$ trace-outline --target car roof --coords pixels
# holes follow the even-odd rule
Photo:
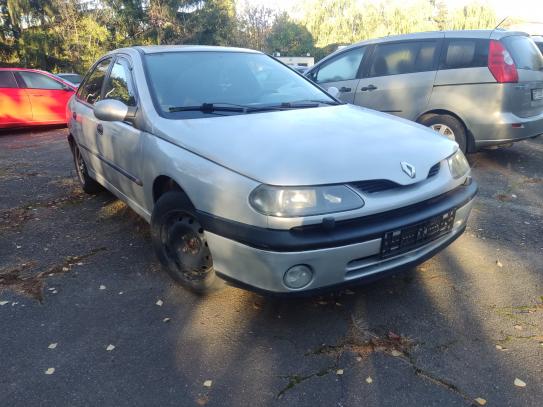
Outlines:
[[[148,54],[174,52],[227,52],[262,53],[258,51],[249,49],[232,47],[209,46],[197,45],[156,45],[154,46],[137,46],[126,48],[117,49],[109,53],[112,54],[135,49],[141,53]]]
[[[358,42],[344,47],[335,51],[319,61],[315,66],[320,65],[332,57],[349,50],[355,48],[365,45],[369,45],[383,43],[410,40],[417,40],[443,38],[479,38],[486,39],[491,38],[496,39],[500,39],[508,36],[515,35],[530,36],[527,33],[519,31],[514,31],[499,29],[493,30],[460,30],[438,31],[432,31],[395,35],[371,39]]]

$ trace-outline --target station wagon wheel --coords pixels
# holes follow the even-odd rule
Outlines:
[[[91,178],[88,172],[86,164],[80,150],[77,145],[73,142],[72,150],[77,177],[79,181],[84,192],[91,194],[95,194],[99,192],[103,189],[101,185],[98,182]]]
[[[437,132],[453,141],[457,142],[462,152],[466,153],[467,141],[466,130],[464,125],[457,119],[451,115],[441,114],[430,114],[422,117],[419,121],[422,124],[429,127]]]
[[[205,236],[205,232],[198,220],[188,198],[181,192],[173,191],[162,195],[155,205],[151,221],[151,226],[153,245],[156,254],[162,265],[173,279],[193,291],[199,293],[206,293],[214,290],[221,285],[221,281],[216,277],[213,267],[213,262],[211,253]]]

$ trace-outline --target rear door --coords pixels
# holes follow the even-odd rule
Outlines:
[[[79,87],[76,96],[73,112],[74,128],[78,129],[77,134],[74,135],[87,164],[90,169],[99,176],[104,177],[107,181],[107,164],[100,159],[99,146],[103,126],[94,115],[93,106],[97,101],[101,100],[102,88],[112,60],[110,56],[97,63]]]
[[[400,116],[414,121],[428,104],[433,87],[438,61],[440,39],[429,39],[376,44],[369,61],[367,71],[357,86],[354,102],[355,104]]]
[[[26,87],[26,92],[32,106],[33,121],[37,123],[66,123],[66,103],[74,92],[71,88],[56,80],[42,73],[27,71],[19,71],[17,72]]]
[[[335,86],[340,92],[338,98],[348,103],[353,103],[355,94],[359,81],[359,77],[360,67],[368,46],[362,46],[341,53],[327,61],[311,72],[308,76],[325,90]]]
[[[508,100],[508,110],[520,117],[525,118],[543,114],[543,56],[531,38],[520,35],[511,35],[500,40],[504,44],[514,60],[518,73],[519,80],[517,84],[507,84]]]
[[[21,126],[32,124],[32,111],[30,101],[24,89],[21,89],[18,84],[12,71],[6,70],[0,70],[0,127]]]
[[[105,169],[107,179],[126,196],[138,202],[143,202],[143,194],[141,176],[141,154],[142,134],[131,122],[112,122],[100,121],[99,123],[102,127],[102,132],[97,139],[97,147],[102,159],[111,164]],[[137,99],[135,87],[131,72],[131,64],[127,56],[118,56],[113,64],[108,77],[106,77],[103,92],[103,100],[112,99],[121,101],[131,109],[137,109]]]

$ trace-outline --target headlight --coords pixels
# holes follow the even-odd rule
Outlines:
[[[267,215],[285,217],[291,217],[306,216],[324,214],[357,209],[364,205],[362,198],[349,188],[345,186],[341,185],[310,187],[278,187],[265,185],[261,185],[252,192],[249,198],[251,206],[260,213]]]
[[[465,175],[470,169],[469,163],[464,155],[460,149],[458,149],[455,154],[454,154],[447,159],[451,173],[453,178],[457,179]]]

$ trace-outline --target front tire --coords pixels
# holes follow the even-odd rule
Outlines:
[[[463,153],[466,153],[467,143],[466,130],[463,124],[459,120],[452,116],[435,114],[436,115],[428,115],[423,117],[419,122],[424,125],[434,130],[444,136],[452,140],[457,142]]]
[[[223,286],[223,282],[215,274],[212,257],[205,235],[204,230],[198,220],[193,206],[185,194],[179,191],[172,191],[166,193],[159,198],[154,207],[151,219],[151,232],[153,248],[163,268],[174,280],[195,293],[206,294],[214,291]]]
[[[96,181],[89,176],[88,172],[87,167],[80,150],[74,142],[72,150],[77,177],[84,192],[88,194],[96,194],[102,191],[103,187]]]

